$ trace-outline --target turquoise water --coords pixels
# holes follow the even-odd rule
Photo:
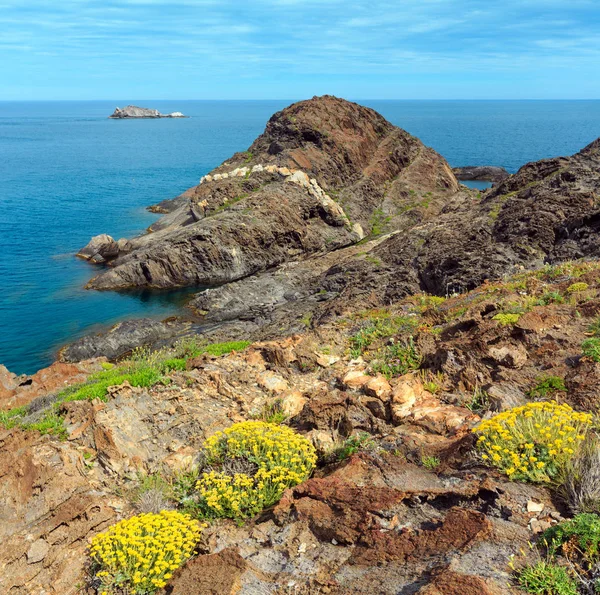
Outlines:
[[[74,253],[94,235],[105,232],[117,238],[140,233],[157,218],[145,210],[146,206],[179,194],[235,151],[245,150],[263,129],[270,115],[291,102],[287,101],[225,102],[133,101],[0,103],[0,353],[0,362],[16,373],[30,373],[51,362],[58,348],[67,341],[130,316],[165,317],[178,311],[186,294],[145,292],[123,294],[82,290],[83,285],[98,270],[74,257]],[[575,152],[600,135],[600,101],[495,102],[483,101],[362,101],[442,153],[452,165],[501,165],[513,172],[527,161]],[[132,103],[165,111],[182,111],[192,118],[179,120],[112,121],[106,118],[116,107]]]

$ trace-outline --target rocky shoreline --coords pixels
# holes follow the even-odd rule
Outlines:
[[[191,559],[171,576],[160,595],[271,594],[384,595],[498,595],[522,593],[515,564],[535,565],[538,554],[527,545],[580,510],[552,484],[526,482],[489,464],[478,449],[473,431],[481,421],[532,402],[557,400],[580,411],[597,411],[600,356],[588,345],[596,345],[600,316],[600,248],[596,239],[600,212],[600,138],[574,155],[530,163],[483,193],[465,188],[442,157],[371,110],[327,95],[290,106],[271,117],[264,132],[243,154],[238,152],[178,198],[155,206],[163,215],[143,237],[125,239],[97,236],[77,255],[104,267],[87,287],[106,290],[134,287],[209,286],[189,300],[189,316],[164,321],[132,320],[64,347],[56,364],[30,377],[17,377],[0,366],[0,475],[3,485],[0,531],[0,591],[19,595],[80,593],[95,595],[98,585],[87,558],[90,539],[119,520],[155,508],[180,508],[188,501],[171,489],[176,479],[201,472],[205,440],[231,424],[248,420],[279,420],[309,440],[320,456],[312,478],[286,489],[278,503],[242,523],[225,518],[210,521]]]

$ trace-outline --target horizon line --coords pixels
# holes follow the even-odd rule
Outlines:
[[[600,101],[600,97],[596,98],[489,98],[395,98],[347,98],[337,95],[331,95],[351,102],[372,101],[434,101],[438,102],[451,101],[471,101],[475,102],[480,101]],[[229,102],[244,102],[253,101],[257,102],[272,101],[286,101],[295,102],[307,100],[307,99],[278,98],[246,99],[217,98],[213,99],[167,98],[139,98],[137,99],[129,99],[126,101],[142,101],[146,102],[161,101],[199,101],[212,102],[216,101]],[[0,103],[21,102],[33,103],[52,102],[77,102],[122,101],[123,99],[106,98],[108,99],[0,99]],[[324,95],[314,95],[311,97],[321,97]]]

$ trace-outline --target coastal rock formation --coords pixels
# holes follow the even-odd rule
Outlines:
[[[109,119],[115,119],[148,118],[152,119],[161,118],[182,118],[187,117],[180,112],[173,112],[169,114],[161,114],[157,109],[141,108],[130,104],[129,106],[122,108],[117,107],[111,116],[110,114]]]
[[[453,168],[453,172],[458,180],[469,180],[490,181],[488,182],[498,183],[503,181],[510,176],[509,172],[504,169],[505,168],[494,166],[465,166]]]
[[[497,279],[523,268],[528,269],[581,257],[596,258],[600,257],[600,247],[596,239],[597,221],[600,217],[598,198],[600,191],[600,138],[575,155],[530,163],[479,198],[456,203],[434,221],[414,228],[407,234],[390,236],[370,253],[382,263],[376,272],[359,262],[343,263],[327,272],[323,287],[329,291],[345,289],[355,295],[378,288],[385,294],[383,299],[392,300],[409,293],[425,291],[442,296],[474,288],[488,279]]]
[[[435,216],[459,188],[450,168],[442,158],[411,135],[393,126],[374,111],[334,97],[326,96],[295,104],[274,115],[263,133],[246,152],[237,154],[202,179],[202,183],[178,198],[174,210],[162,203],[159,210],[169,213],[151,228],[151,234],[130,240],[130,252],[109,261],[112,268],[90,281],[88,288],[113,289],[144,286],[165,288],[195,285],[213,286],[233,281],[312,254],[322,254],[356,243],[367,233],[412,226],[417,219]]]

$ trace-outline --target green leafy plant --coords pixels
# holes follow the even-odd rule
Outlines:
[[[422,456],[421,461],[422,465],[426,468],[433,471],[438,468],[441,462],[439,458],[435,456]]]
[[[600,362],[600,337],[592,337],[583,341],[581,347],[583,355],[591,359],[596,362]]]
[[[249,341],[230,341],[232,342],[215,343],[204,346],[203,351],[211,355],[216,356],[220,356],[232,353],[238,351],[242,351],[248,347],[252,343]]]
[[[422,362],[422,357],[415,346],[412,336],[405,342],[395,342],[386,346],[378,352],[377,358],[373,360],[371,367],[373,372],[383,374],[387,379],[397,376],[403,375],[411,371],[419,369]]]
[[[545,292],[538,300],[538,305],[549,305],[553,303],[559,304],[564,303],[564,299],[562,295],[557,291],[551,291],[549,292]]]
[[[472,411],[478,413],[483,411],[488,408],[489,402],[489,396],[487,392],[478,387],[476,387],[473,392],[471,399],[466,405],[467,408]]]
[[[375,447],[375,443],[372,439],[371,435],[365,432],[362,432],[347,438],[338,446],[333,449],[326,458],[335,460],[342,461],[350,457],[357,452],[371,450]]]
[[[600,334],[600,316],[597,316],[594,320],[588,327],[588,332],[596,336]]]
[[[281,399],[276,399],[272,402],[269,402],[265,404],[259,414],[253,416],[253,419],[261,420],[267,423],[277,424],[281,424],[288,418],[287,414],[283,411]]]
[[[575,547],[577,555],[586,561],[589,566],[600,560],[600,518],[597,514],[581,513],[569,520],[564,521],[546,530],[543,535],[544,542],[548,544],[548,548],[551,555],[559,553],[566,554],[562,547],[569,543],[569,555],[573,556]]]
[[[533,595],[577,595],[578,591],[576,582],[569,574],[565,568],[544,560],[541,560],[534,565],[524,567],[516,573],[518,585],[525,591]]]
[[[558,392],[565,392],[566,389],[563,378],[556,376],[542,376],[537,381],[536,385],[527,392],[528,396],[535,398],[546,398]]]

